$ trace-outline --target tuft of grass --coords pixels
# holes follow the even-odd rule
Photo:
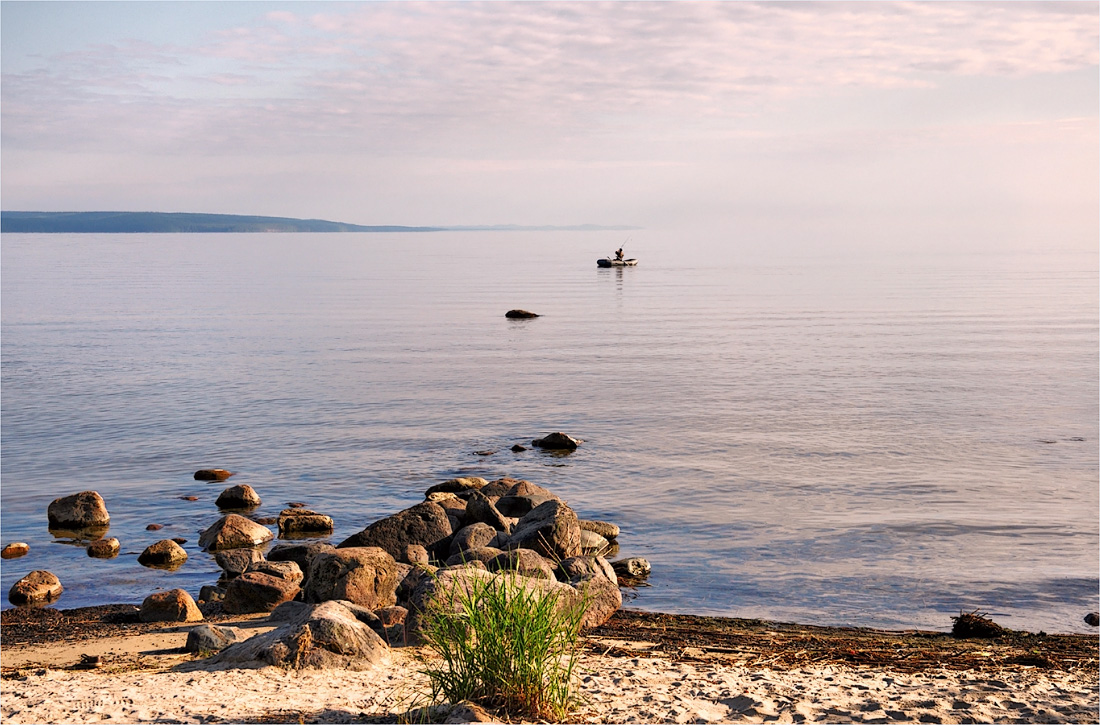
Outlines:
[[[430,680],[432,701],[457,703],[469,699],[508,712],[557,721],[563,720],[576,704],[571,688],[578,650],[577,642],[586,604],[584,600],[561,602],[559,594],[521,585],[522,577],[507,575],[486,579],[469,578],[465,586],[456,581],[427,615],[422,635],[424,644],[440,656],[440,664],[422,671]]]

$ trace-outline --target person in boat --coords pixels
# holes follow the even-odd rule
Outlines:
[[[624,257],[623,247],[620,247],[615,253],[615,261],[623,261]]]

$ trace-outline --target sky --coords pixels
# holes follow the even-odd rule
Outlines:
[[[634,225],[651,229],[710,229],[761,244],[797,237],[836,243],[1096,248],[1100,231],[1100,5],[1096,2],[337,2],[26,2],[0,2],[0,203],[5,210],[141,210],[273,215],[369,224],[444,225]]]

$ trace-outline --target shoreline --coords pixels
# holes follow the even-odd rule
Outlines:
[[[1096,635],[1045,635],[1011,632],[994,639],[959,639],[941,632],[828,627],[729,618],[660,614],[625,609],[583,636],[577,692],[586,702],[573,714],[577,722],[1095,722],[1100,708]],[[365,672],[212,667],[181,650],[191,625],[126,622],[126,605],[59,611],[63,614],[4,614],[0,650],[0,715],[6,723],[170,720],[186,722],[390,722],[411,707],[425,683],[417,668],[424,651],[415,647],[393,647],[385,663]],[[206,622],[240,625],[250,636],[271,627],[265,615],[227,616],[211,613]],[[100,654],[100,667],[82,669],[80,654]]]

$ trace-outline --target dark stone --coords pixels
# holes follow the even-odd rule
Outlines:
[[[487,524],[499,531],[510,532],[511,526],[504,516],[496,507],[492,501],[481,491],[473,491],[467,500],[465,511],[465,518],[469,525],[478,522]]]
[[[498,511],[505,517],[520,518],[547,501],[558,500],[557,497],[541,495],[507,495],[500,498],[495,504]]]
[[[453,529],[445,510],[435,502],[426,501],[374,523],[340,543],[336,548],[361,547],[380,547],[390,554],[395,560],[400,558],[409,544],[417,544],[425,547],[434,559],[443,559],[448,555]]]
[[[511,319],[530,319],[539,317],[539,315],[535,313],[520,309],[513,309],[506,312],[505,317]]]
[[[574,451],[584,441],[573,438],[561,432],[556,432],[548,435],[543,438],[533,440],[532,444],[537,447],[552,450],[561,450]]]
[[[216,501],[216,505],[222,509],[249,509],[261,505],[262,502],[260,497],[252,487],[246,484],[239,484],[227,488],[220,493]]]
[[[201,654],[219,651],[230,645],[240,641],[240,630],[235,627],[226,627],[209,624],[202,624],[191,629],[188,634],[185,646],[185,650],[190,653]]]
[[[334,527],[333,518],[308,509],[300,508],[289,508],[282,511],[277,521],[278,525],[280,538],[304,537],[331,534]]]
[[[1094,612],[1090,613],[1084,617],[1084,621],[1091,626],[1100,626],[1100,613]]]
[[[580,555],[580,530],[576,514],[564,503],[558,500],[550,500],[540,505],[522,518],[511,533],[508,545],[509,549],[524,548],[531,549],[550,560],[557,561]]]
[[[159,530],[163,528],[163,524],[150,524],[146,526],[146,531],[155,531]]]
[[[521,452],[529,450],[524,446],[519,444],[515,444],[509,449],[513,452]]]
[[[202,469],[194,473],[194,479],[202,481],[223,481],[236,474],[224,469]]]
[[[479,489],[487,483],[484,478],[476,477],[465,477],[461,478],[454,478],[432,486],[425,492],[425,499],[436,493],[457,493],[466,491]]]

